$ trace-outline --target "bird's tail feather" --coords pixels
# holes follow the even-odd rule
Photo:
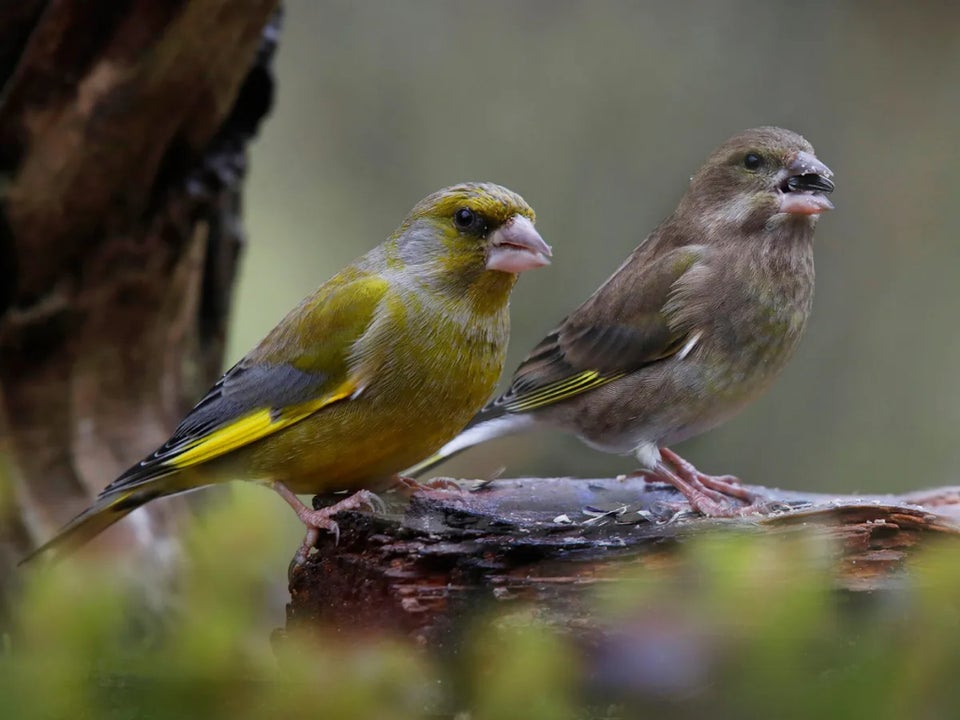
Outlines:
[[[532,422],[529,414],[514,414],[504,411],[500,408],[489,408],[480,413],[452,440],[431,456],[404,471],[401,475],[414,478],[419,476],[456,455],[474,446],[496,438],[522,431]]]
[[[122,489],[99,496],[93,505],[71,520],[55,537],[32,552],[19,562],[20,566],[43,556],[58,560],[76,550],[104,530],[150,500],[164,493],[148,485]]]

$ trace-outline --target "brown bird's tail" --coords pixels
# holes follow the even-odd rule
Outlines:
[[[100,495],[93,505],[71,520],[55,537],[26,556],[19,564],[33,562],[41,556],[48,556],[51,561],[61,559],[79,548],[108,527],[117,522],[131,512],[160,494],[155,487],[149,487],[152,483],[145,486],[122,488]]]

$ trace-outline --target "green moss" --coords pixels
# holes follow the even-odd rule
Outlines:
[[[942,543],[917,556],[887,589],[864,594],[836,589],[835,547],[814,536],[721,533],[686,544],[666,563],[628,565],[617,577],[602,579],[585,590],[589,634],[557,622],[547,606],[514,604],[480,608],[441,655],[407,640],[318,629],[308,635],[270,638],[278,617],[264,621],[265,597],[282,589],[290,540],[285,515],[264,513],[262,492],[248,491],[209,516],[187,541],[186,552],[194,561],[180,579],[180,607],[162,611],[169,624],[161,631],[143,632],[141,598],[111,567],[80,556],[47,572],[30,573],[15,612],[13,628],[0,655],[0,718],[232,718],[314,717],[333,718],[419,718],[461,714],[474,720],[603,717],[775,717],[779,718],[954,717],[960,705],[960,570],[956,543]]]

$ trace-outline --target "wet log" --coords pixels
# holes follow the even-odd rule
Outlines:
[[[339,518],[341,530],[339,545],[326,536],[304,566],[291,570],[287,631],[321,629],[347,633],[355,630],[404,636],[437,650],[454,641],[466,617],[475,616],[477,609],[525,603],[537,608],[550,623],[589,633],[593,627],[590,603],[596,584],[613,581],[633,565],[655,572],[670,565],[677,550],[689,539],[723,531],[780,536],[812,532],[832,541],[835,586],[853,592],[881,589],[894,582],[908,557],[937,537],[960,537],[960,488],[946,488],[903,495],[826,495],[748,486],[768,501],[771,512],[732,519],[707,519],[685,510],[682,498],[670,485],[645,482],[642,476],[612,479],[504,479],[469,490],[419,490],[405,503],[395,503],[391,514],[343,513]]]

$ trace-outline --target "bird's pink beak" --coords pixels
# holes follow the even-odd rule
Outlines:
[[[787,167],[788,177],[781,186],[781,196],[780,213],[807,215],[817,215],[834,207],[832,202],[824,195],[833,192],[835,185],[830,179],[833,175],[831,170],[810,153],[799,151]]]
[[[520,215],[515,215],[490,235],[486,265],[487,269],[511,273],[519,273],[549,264],[552,253],[550,246],[546,244],[527,217]]]

